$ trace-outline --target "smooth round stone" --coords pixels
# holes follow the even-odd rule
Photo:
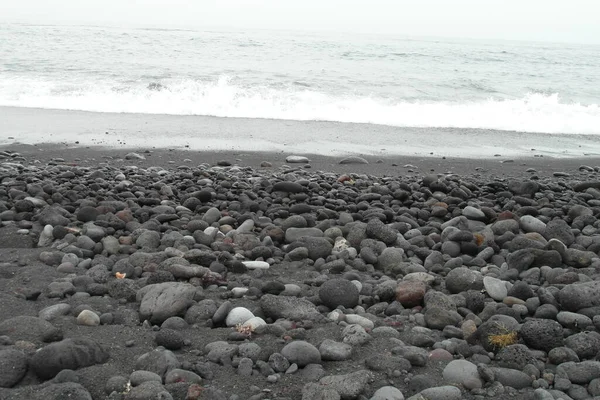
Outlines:
[[[404,400],[404,396],[400,390],[395,387],[391,386],[385,386],[378,389],[370,400]]]
[[[243,324],[250,319],[254,317],[254,315],[251,311],[246,308],[242,307],[234,307],[228,314],[226,318],[226,326],[233,327],[239,324]]]
[[[59,316],[65,315],[69,313],[71,309],[71,305],[64,303],[59,303],[45,308],[39,311],[38,317],[44,320],[49,321]]]
[[[352,346],[346,343],[337,342],[330,339],[325,339],[319,347],[322,359],[326,361],[342,361],[346,360],[350,358],[352,353]]]
[[[303,367],[309,364],[321,364],[321,355],[318,349],[311,344],[305,341],[295,341],[288,344],[281,350],[281,354],[291,363],[295,364],[299,367]]]
[[[577,313],[565,311],[562,311],[557,314],[556,319],[561,325],[569,328],[573,328],[584,329],[592,325],[592,319],[585,315]]]
[[[82,310],[77,317],[77,324],[79,325],[92,326],[98,326],[100,323],[100,318],[97,314],[92,311],[88,310]]]
[[[472,206],[467,206],[463,209],[462,214],[469,219],[485,219],[485,214],[480,210]]]
[[[480,378],[476,365],[466,360],[453,360],[445,367],[442,374],[445,381],[449,383],[456,383],[461,384],[467,388],[473,389],[474,388],[481,388],[483,384]]]
[[[270,264],[264,261],[245,261],[241,263],[246,266],[246,268],[251,270],[256,269],[261,269],[265,270],[270,268]]]
[[[285,290],[278,295],[283,296],[291,296],[295,297],[300,295],[302,291],[302,290],[299,285],[293,284],[285,284]]]
[[[545,234],[544,233],[546,229],[546,224],[542,221],[535,217],[529,215],[525,215],[520,217],[519,224],[522,230],[526,232],[536,232],[541,234]]]
[[[497,301],[502,301],[507,296],[508,292],[505,282],[499,279],[489,276],[483,277],[483,283],[485,288],[487,292],[490,297]]]

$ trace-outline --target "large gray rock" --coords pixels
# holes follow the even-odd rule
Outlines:
[[[520,331],[520,335],[528,346],[532,348],[548,352],[554,348],[563,346],[563,328],[557,321],[546,319],[531,319],[523,324]]]
[[[23,352],[17,349],[7,348],[9,349],[0,350],[0,387],[10,388],[17,384],[26,374],[28,365],[27,358]]]
[[[330,279],[321,286],[319,290],[319,297],[322,303],[331,309],[334,309],[340,305],[346,308],[353,308],[358,304],[359,298],[359,292],[357,287],[351,282],[345,279]]]
[[[68,382],[51,384],[35,391],[31,400],[63,400],[67,399],[72,400],[92,400],[92,396],[90,394],[83,386],[78,383]]]
[[[181,367],[181,364],[177,358],[172,352],[161,347],[142,355],[136,360],[135,367],[136,370],[150,371],[164,378],[167,372]]]
[[[27,316],[15,316],[17,317],[10,318],[0,323],[0,335],[6,335],[10,337],[14,340],[23,340],[36,343],[43,342],[49,342],[61,340],[63,336],[61,331],[49,322],[37,317]]]
[[[262,310],[266,317],[272,318],[274,320],[284,318],[297,321],[302,320],[313,320],[322,316],[321,315],[313,303],[305,299],[301,298],[286,296],[278,296],[270,294],[264,294],[260,300],[260,305]]]
[[[574,243],[575,239],[573,232],[572,233],[571,228],[567,222],[561,219],[554,219],[546,224],[546,228],[543,234],[545,238],[549,240],[554,238],[559,240],[567,246],[569,246]]]
[[[567,362],[560,364],[557,368],[557,373],[565,373],[571,382],[578,384],[586,384],[593,380],[593,379],[600,378],[600,362],[596,361],[584,361],[579,363],[573,362]]]
[[[309,364],[321,364],[321,354],[317,348],[308,342],[299,340],[289,343],[281,349],[281,354],[291,363],[296,363],[299,367],[303,367]]]
[[[509,386],[517,389],[521,389],[526,388],[531,386],[533,380],[530,376],[523,372],[519,370],[509,368],[493,367],[489,369],[491,369],[495,376],[496,381],[500,382],[505,386]]]
[[[183,316],[188,308],[192,303],[196,292],[196,288],[189,284],[173,282],[165,282],[146,286],[137,291],[136,300],[141,303],[139,312],[141,321],[148,320],[154,324],[160,324],[170,317],[175,316]]]
[[[35,353],[30,361],[30,365],[36,375],[43,379],[49,379],[55,376],[61,371],[65,369],[69,369],[74,370],[85,367],[106,362],[109,358],[109,354],[106,349],[96,342],[90,339],[84,338],[77,338],[73,339],[69,338],[62,341],[50,344],[44,347]]]
[[[364,370],[360,370],[355,372],[343,375],[334,375],[326,376],[320,379],[319,384],[335,390],[339,394],[342,399],[356,399],[360,394],[364,392],[368,383],[374,379],[373,375],[370,371]]]
[[[483,276],[478,272],[465,267],[461,267],[451,270],[447,275],[445,281],[446,287],[450,293],[458,293],[470,290],[481,290],[483,287]]]
[[[387,245],[391,245],[395,243],[397,239],[398,232],[394,229],[384,224],[381,220],[377,219],[372,219],[367,222],[366,232],[367,236],[381,241]]]
[[[592,282],[576,283],[567,285],[562,289],[560,291],[557,299],[563,309],[569,311],[576,312],[581,309],[591,307],[600,306],[600,281],[590,281]]]
[[[303,247],[308,248],[308,254],[310,259],[315,260],[321,258],[327,258],[331,253],[333,246],[328,238],[322,237],[304,237],[299,240]]]

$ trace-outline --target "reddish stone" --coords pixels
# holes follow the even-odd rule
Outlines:
[[[120,219],[126,223],[133,221],[133,215],[131,211],[132,210],[122,210],[115,213],[116,217]]]
[[[510,211],[504,211],[500,213],[499,213],[497,217],[497,218],[498,221],[511,219],[519,220],[516,218],[518,218],[515,214]]]
[[[440,348],[439,348],[429,352],[429,357],[431,361],[451,361],[454,359],[451,353],[444,349]]]
[[[396,291],[396,300],[404,306],[408,308],[418,306],[422,304],[425,293],[426,293],[427,287],[425,283],[421,281],[403,281],[398,284]]]

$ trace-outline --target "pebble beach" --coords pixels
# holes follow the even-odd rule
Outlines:
[[[600,273],[600,157],[553,158],[548,156],[468,158],[376,155],[330,157],[306,153],[225,151],[205,152],[182,149],[91,147],[61,144],[10,144],[0,147],[0,399],[110,399],[323,400],[600,399]]]

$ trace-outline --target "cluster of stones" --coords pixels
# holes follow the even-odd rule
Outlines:
[[[29,301],[54,300],[36,316],[16,316],[0,323],[0,387],[22,390],[28,373],[39,379],[28,381],[40,398],[99,398],[122,399],[177,398],[246,399],[369,399],[373,400],[490,398],[585,399],[600,396],[600,322],[599,235],[600,192],[594,169],[584,168],[570,176],[544,179],[496,179],[444,174],[414,177],[386,177],[320,172],[290,164],[276,170],[235,166],[161,167],[103,166],[96,169],[64,165],[23,165],[15,162],[1,164],[0,217],[4,229],[12,229],[44,249],[38,259],[62,274],[42,291],[24,291],[21,295]],[[67,337],[54,322],[69,318],[90,329],[104,325],[143,326],[155,336],[156,349],[138,356],[133,373],[112,375],[98,393],[78,382],[76,372],[111,360],[111,353],[101,341],[83,337]],[[230,371],[232,379],[255,378],[254,393],[226,393],[210,383],[224,371]],[[214,338],[214,331],[222,337],[193,347],[189,334]],[[288,377],[297,377],[298,394],[277,389],[289,383]]]

